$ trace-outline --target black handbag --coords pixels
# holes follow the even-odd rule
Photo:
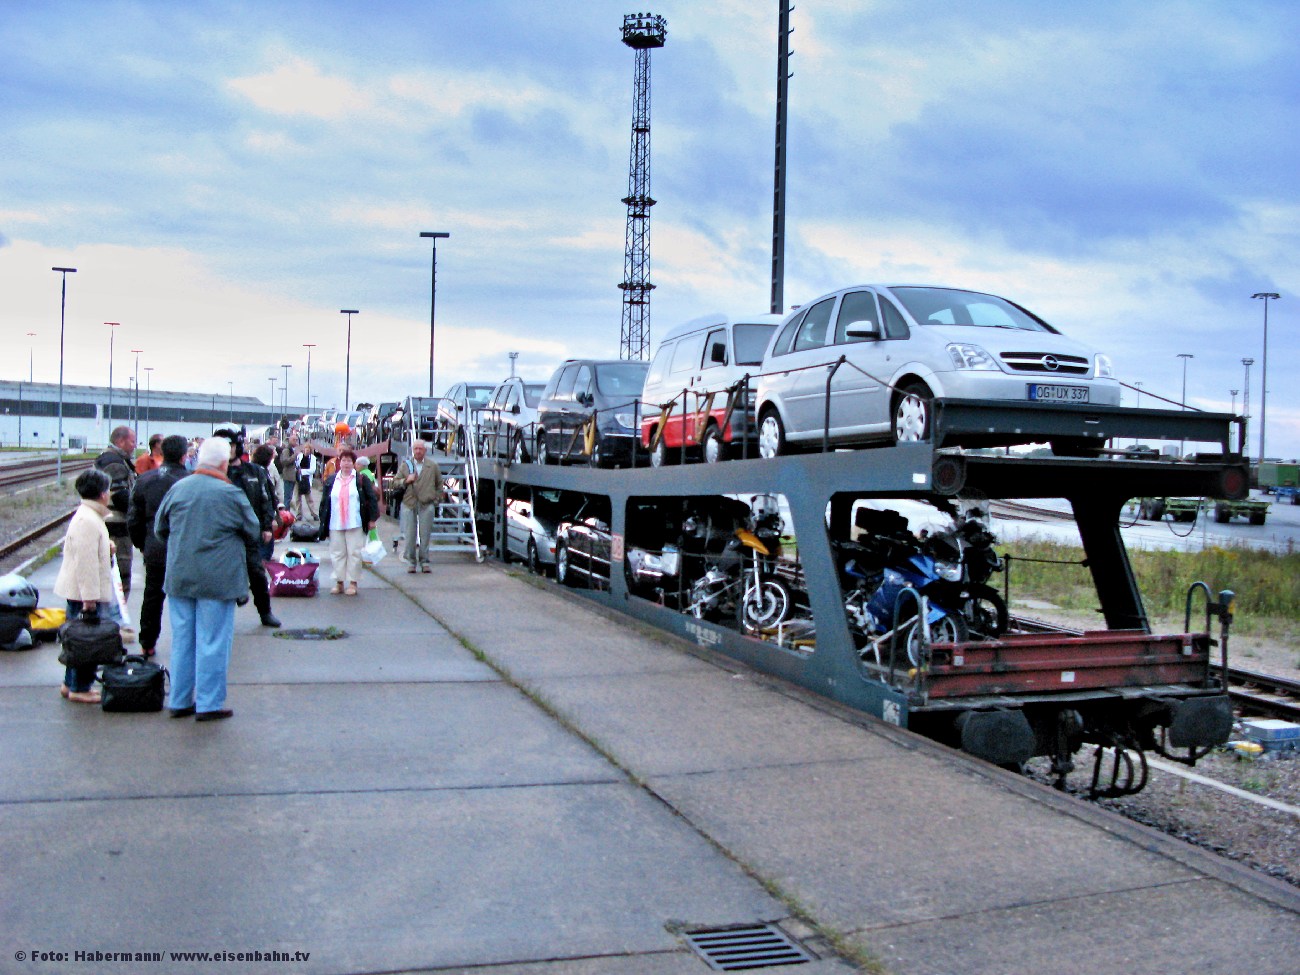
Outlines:
[[[103,687],[101,698],[102,710],[106,712],[156,712],[162,710],[165,699],[168,672],[165,668],[148,660],[144,656],[128,655],[119,663],[105,667],[99,680]]]
[[[82,616],[65,623],[60,630],[62,648],[58,660],[66,666],[82,667],[106,665],[118,662],[125,653],[118,624],[110,619],[93,616]]]

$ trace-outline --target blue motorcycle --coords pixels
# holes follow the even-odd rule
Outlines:
[[[969,629],[959,607],[948,606],[938,597],[942,583],[961,583],[961,565],[938,560],[917,546],[891,560],[892,564],[873,568],[869,549],[856,543],[846,543],[842,548],[863,550],[848,555],[842,568],[846,584],[845,607],[850,627],[863,659],[871,655],[877,665],[891,664],[891,647],[897,646],[904,650],[911,666],[920,666],[926,630],[929,643],[959,643],[969,639]],[[926,629],[918,625],[918,600],[911,592],[901,596],[908,588],[927,598]],[[902,665],[901,657],[894,655],[893,665]]]

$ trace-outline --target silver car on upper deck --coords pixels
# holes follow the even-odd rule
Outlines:
[[[1058,404],[1120,405],[1120,389],[1109,357],[1066,336],[1024,307],[996,295],[955,288],[905,285],[858,285],[827,294],[791,313],[776,331],[766,351],[756,390],[760,454],[768,458],[802,445],[819,444],[826,428],[832,445],[927,440],[930,436],[934,398],[1018,401],[1027,407],[1025,442],[1032,442],[1032,410],[1050,410]],[[843,356],[830,381],[828,422],[827,377]]]

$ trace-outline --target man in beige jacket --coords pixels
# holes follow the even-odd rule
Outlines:
[[[428,554],[431,531],[437,503],[442,499],[443,491],[441,472],[436,462],[427,457],[428,443],[417,439],[412,445],[412,457],[400,463],[395,480],[404,487],[400,518],[401,527],[406,539],[404,555],[408,564],[408,573],[429,572]]]

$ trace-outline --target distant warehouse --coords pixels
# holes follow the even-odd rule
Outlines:
[[[106,445],[110,431],[121,424],[133,427],[142,446],[152,433],[179,434],[189,437],[206,436],[219,426],[265,427],[279,420],[281,412],[254,397],[151,390],[138,393],[114,388],[110,402],[108,387],[63,385],[63,433],[65,445],[74,449],[95,449]],[[34,448],[55,448],[59,424],[59,388],[57,384],[0,381],[0,446],[21,445]],[[286,414],[291,417],[304,415],[306,407],[290,406]]]

